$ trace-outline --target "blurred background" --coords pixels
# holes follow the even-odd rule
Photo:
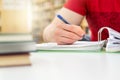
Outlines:
[[[67,0],[0,0],[0,33],[32,33],[34,40],[38,43],[42,43],[43,41],[43,40],[42,36],[44,28],[52,21],[55,15],[61,8]],[[85,18],[80,25],[81,25],[84,30],[85,30],[88,35],[89,33],[88,25]]]

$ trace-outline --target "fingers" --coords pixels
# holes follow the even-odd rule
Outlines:
[[[64,37],[60,37],[62,36],[58,37],[56,41],[57,43],[57,44],[61,45],[66,44],[71,44],[75,42],[76,40],[71,39]]]
[[[59,29],[57,29],[55,33],[57,37],[58,34],[59,36],[68,38],[74,40],[79,40],[83,37],[76,35],[76,34],[65,30]]]
[[[64,29],[63,27],[67,27],[64,25],[65,26],[61,25],[63,26],[58,26],[55,31],[54,33],[54,37],[55,41],[59,44],[70,44],[74,43],[74,42],[82,39],[82,35],[81,35],[79,30],[78,31],[77,33],[76,31],[68,30],[71,29],[69,27],[73,27],[73,30],[74,30],[74,26],[68,26],[67,24],[68,27],[69,29],[68,29],[66,28]],[[81,29],[79,28],[78,28],[76,29]],[[78,27],[77,25],[76,27]]]
[[[85,33],[81,28],[81,27],[75,25],[63,24],[59,24],[58,27],[59,28],[63,29],[70,32],[75,33],[77,35],[81,37],[83,37]]]

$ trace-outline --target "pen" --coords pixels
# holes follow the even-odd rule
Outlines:
[[[71,24],[65,20],[61,15],[57,15],[57,17],[65,23],[67,24]]]
[[[62,16],[58,14],[57,17],[62,21],[67,24],[71,24],[69,22],[65,20]],[[90,38],[86,35],[84,35],[82,40],[86,41],[90,41]]]

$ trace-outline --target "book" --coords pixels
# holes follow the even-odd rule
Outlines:
[[[0,42],[11,42],[24,41],[32,41],[33,39],[31,34],[29,33],[0,33]]]
[[[107,53],[108,52],[120,52],[120,33],[108,27],[104,27],[100,29],[98,33],[98,41],[77,41],[71,45],[58,45],[57,43],[49,42],[51,43],[47,43],[37,44],[36,46],[38,51],[39,50],[70,50],[68,51],[73,50],[88,51],[101,51],[104,47],[105,43],[106,45],[105,49]],[[101,40],[101,32],[105,29],[107,29],[109,32],[109,36],[107,40]]]
[[[25,41],[27,42],[0,42],[0,54],[8,54],[9,52],[9,54],[13,53],[22,52],[29,52],[37,50],[36,49],[35,43],[36,45],[36,43],[32,41],[27,41],[29,42]]]
[[[36,44],[33,39],[31,34],[25,33],[26,34],[20,33],[15,34],[17,33],[9,33],[11,34],[6,33],[2,34],[4,33],[0,34],[0,67],[4,67],[15,66],[22,66],[31,65],[31,63],[29,57],[30,55],[28,54],[32,51],[36,51],[36,46],[35,46]]]
[[[36,49],[35,43],[36,44],[33,39],[32,35],[28,33],[9,33],[11,34],[7,33],[1,33],[0,36],[0,54],[6,54],[10,53],[8,54],[15,53],[19,52],[17,53],[22,52],[29,52],[37,50]]]
[[[13,53],[9,54],[1,54],[0,57],[0,67],[7,67],[20,66],[30,66],[31,64],[31,62],[29,58],[30,58],[30,56],[29,52],[24,52],[22,53],[18,53],[14,54],[16,53],[11,54]]]

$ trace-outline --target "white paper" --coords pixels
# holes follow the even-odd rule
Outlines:
[[[38,50],[75,50],[88,51],[97,51],[101,50],[101,49],[103,46],[105,41],[98,42],[98,41],[91,42],[89,41],[78,41],[76,42],[71,45],[57,45],[57,43],[49,43],[37,44],[36,46]]]
[[[106,47],[106,51],[109,52],[120,52],[120,33],[111,28],[107,27],[103,27],[103,29],[107,29],[109,33],[109,38],[107,39],[108,41]]]

